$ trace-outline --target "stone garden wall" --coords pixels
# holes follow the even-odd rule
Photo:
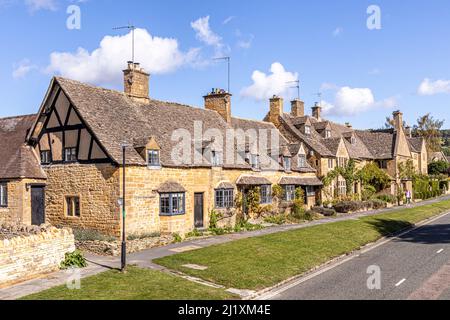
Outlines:
[[[38,276],[58,270],[61,262],[64,260],[66,253],[75,251],[74,236],[70,229],[58,229],[53,227],[47,226],[38,227],[34,226],[0,226],[0,287],[11,284],[31,279]]]

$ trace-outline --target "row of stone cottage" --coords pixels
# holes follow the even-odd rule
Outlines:
[[[211,210],[230,211],[238,192],[244,194],[255,186],[260,188],[262,205],[270,204],[273,184],[285,187],[285,201],[292,201],[295,188],[302,187],[305,191],[306,206],[311,207],[335,192],[342,195],[347,192],[344,179],[340,179],[324,190],[320,178],[337,166],[353,158],[360,167],[373,160],[389,173],[393,181],[390,192],[394,194],[397,183],[402,183],[406,189],[412,187],[408,181],[398,181],[397,163],[411,159],[420,173],[427,173],[427,156],[424,140],[411,137],[409,128],[403,128],[402,113],[394,112],[395,128],[387,131],[361,131],[323,119],[319,105],[314,106],[311,116],[305,114],[304,103],[300,100],[292,100],[290,113],[283,112],[283,98],[274,96],[270,101],[270,109],[264,121],[238,119],[231,115],[231,94],[222,90],[214,90],[205,96],[205,109],[149,99],[149,75],[136,63],[129,63],[124,73],[124,92],[109,90],[58,77],[53,78],[38,113],[34,115],[0,119],[0,222],[33,224],[50,223],[54,225],[97,230],[105,234],[118,235],[121,229],[120,208],[119,200],[122,196],[122,144],[126,141],[126,181],[127,231],[133,233],[170,232],[183,234],[195,228],[208,227]],[[223,147],[230,131],[244,132],[244,138],[238,143],[233,142],[231,162]],[[356,182],[353,192],[359,193],[361,188]],[[198,139],[195,132],[200,127],[202,133]],[[199,156],[201,161],[187,161]],[[187,134],[189,141],[182,141]]]

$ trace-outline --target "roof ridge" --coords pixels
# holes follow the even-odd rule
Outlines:
[[[21,115],[11,116],[0,118],[0,121],[4,120],[8,120],[15,119],[24,118],[33,116],[37,116],[37,114],[28,114],[24,115]]]

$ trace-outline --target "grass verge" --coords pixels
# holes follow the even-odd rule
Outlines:
[[[387,213],[351,220],[309,227],[302,229],[240,240],[154,260],[157,264],[228,287],[258,290],[272,286],[282,281],[306,272],[341,255],[349,253],[392,233],[414,225],[419,222],[450,210],[450,200],[413,208],[401,209]],[[208,270],[200,271],[185,268],[181,266],[189,263],[207,266]]]
[[[172,275],[157,271],[130,266],[126,274],[123,274],[118,271],[109,271],[96,275],[81,280],[81,289],[77,290],[70,290],[64,285],[22,298],[22,300],[214,300],[235,299],[237,298],[221,289],[212,288],[189,281]]]

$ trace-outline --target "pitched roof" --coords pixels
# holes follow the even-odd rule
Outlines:
[[[322,186],[323,184],[321,180],[316,177],[282,177],[279,184],[282,185],[288,185],[307,186]]]
[[[245,186],[246,185],[251,186],[270,185],[272,184],[271,181],[266,178],[262,177],[246,175],[242,175],[237,181],[236,184]]]
[[[408,141],[412,152],[420,153],[422,149],[423,143],[423,138],[419,137],[415,137],[413,138],[407,138]]]
[[[360,138],[372,155],[373,159],[392,159],[394,156],[395,143],[396,139],[396,134],[386,132],[366,131],[360,131],[356,130],[356,135]]]
[[[293,117],[285,113],[282,117],[280,117],[281,121],[291,133],[295,135],[299,140],[304,142],[304,143],[315,151],[323,156],[328,156],[332,157],[333,155],[321,141],[322,140],[320,135],[316,133],[317,136],[308,136],[304,134],[299,130],[295,126],[293,122]],[[316,131],[311,131],[314,132]]]
[[[182,185],[175,181],[170,180],[162,184],[157,188],[157,192],[162,193],[167,193],[186,192],[186,190]]]
[[[28,115],[26,116],[10,117],[0,119],[0,148],[1,152],[0,163],[0,179],[34,178],[37,179],[46,179],[46,175],[42,170],[35,154],[31,147],[25,144],[26,136],[28,131],[31,127],[37,115]]]
[[[177,159],[172,159],[172,151],[181,142],[172,140],[172,133],[177,132],[186,132],[190,134],[192,142],[191,151],[191,160],[193,156],[196,145],[194,138],[194,123],[197,121],[202,124],[204,130],[214,128],[220,131],[225,139],[225,131],[229,126],[216,111],[207,110],[174,103],[155,100],[150,100],[148,104],[138,103],[131,99],[121,92],[92,86],[56,76],[56,80],[87,124],[105,148],[111,158],[117,162],[121,161],[122,153],[120,144],[124,141],[138,145],[153,136],[161,148],[161,163],[165,166],[187,167],[196,166],[208,166],[203,163],[199,164],[180,164]],[[128,164],[139,165],[145,165],[145,160],[132,148],[127,148],[127,157]]]

